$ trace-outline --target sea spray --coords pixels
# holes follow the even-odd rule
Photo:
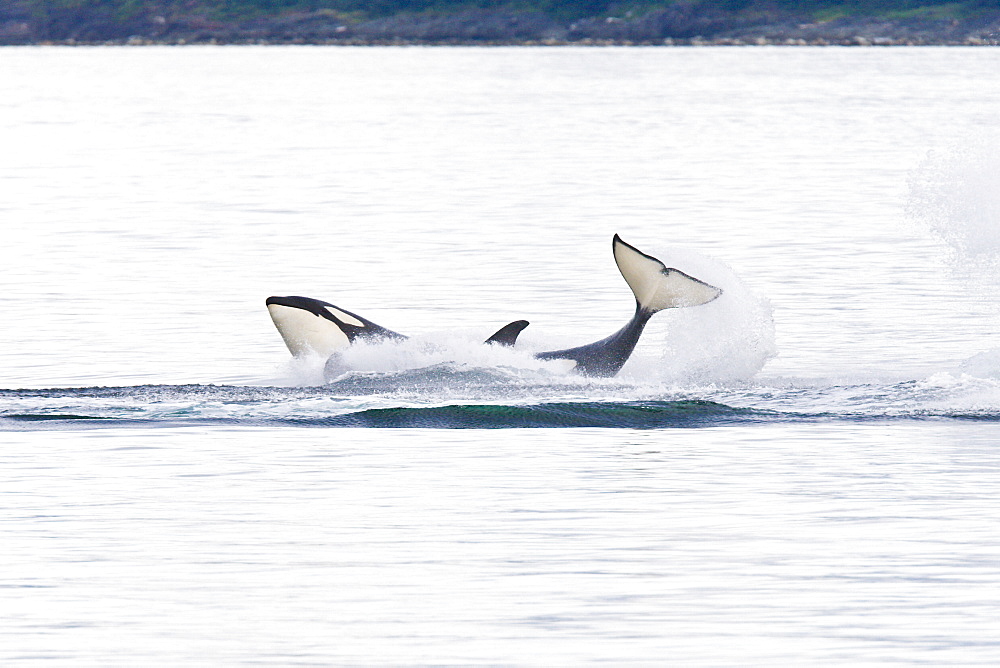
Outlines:
[[[328,359],[319,355],[312,354],[295,357],[288,357],[283,367],[276,371],[276,376],[272,382],[281,386],[293,386],[304,387],[320,385],[324,383],[324,365]]]
[[[958,267],[990,265],[1000,264],[1000,136],[993,133],[977,135],[944,150],[930,153],[909,178],[909,195],[906,211],[910,218],[925,226],[936,237],[945,243],[951,252],[950,260]]]
[[[772,308],[769,300],[758,295],[725,263],[686,248],[668,248],[664,250],[653,249],[652,253],[665,263],[722,289],[724,294],[712,302],[698,307],[671,309],[656,314],[636,356],[624,370],[630,378],[682,384],[728,383],[748,380],[756,374],[777,354]]]
[[[909,218],[943,243],[946,250],[946,261],[971,293],[977,294],[996,311],[1000,306],[1000,290],[1000,138],[996,132],[980,132],[941,151],[930,152],[910,177],[906,212]],[[958,365],[956,371],[984,378],[1000,378],[1000,348],[995,347],[973,355]]]
[[[507,386],[538,383],[563,382],[567,376],[577,380],[584,377],[569,373],[572,366],[565,360],[539,360],[530,346],[511,347],[484,343],[483,332],[467,330],[422,333],[401,341],[359,342],[334,354],[325,365],[325,379],[330,382],[361,375],[378,376],[385,387],[418,385],[431,395],[441,390],[450,392],[468,390],[485,385]]]

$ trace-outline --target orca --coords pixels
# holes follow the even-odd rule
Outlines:
[[[722,294],[722,290],[674,268],[668,268],[658,259],[641,251],[625,242],[616,233],[612,246],[615,262],[634,295],[636,304],[633,316],[620,330],[596,342],[568,349],[535,353],[536,358],[544,360],[564,359],[573,362],[573,370],[587,376],[611,377],[617,374],[632,354],[646,325],[654,314],[664,309],[696,306],[711,302]],[[402,340],[408,337],[376,324],[356,314],[324,301],[300,296],[281,297],[273,296],[266,299],[267,309],[279,333],[293,356],[317,355],[328,358],[357,341]],[[522,330],[530,324],[525,320],[516,320],[504,326],[484,342],[491,345],[513,346]]]

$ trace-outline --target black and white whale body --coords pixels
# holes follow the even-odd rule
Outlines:
[[[369,320],[324,301],[300,296],[274,297],[266,299],[266,305],[274,323],[291,353],[297,357],[310,354],[328,356],[358,340],[404,340],[408,337],[378,325]],[[483,343],[513,346],[518,335],[529,323],[525,320],[518,320],[504,326]]]
[[[327,356],[359,339],[377,340],[382,339],[403,340],[407,337],[380,326],[358,315],[339,308],[332,304],[311,298],[295,296],[287,297],[272,297],[266,299],[266,306],[275,325],[292,355],[296,357],[312,354]]]
[[[545,360],[565,359],[574,362],[574,370],[588,376],[609,377],[616,375],[631,355],[647,323],[656,312],[669,308],[696,306],[712,301],[721,294],[721,290],[679,270],[667,267],[657,259],[638,250],[615,235],[613,239],[613,253],[617,266],[634,294],[636,307],[633,317],[622,329],[607,337],[593,343],[569,349],[536,353],[534,357]],[[272,319],[290,352],[295,356],[314,354],[327,357],[359,340],[405,339],[405,336],[380,326],[356,314],[319,300],[303,297],[268,297],[266,304]],[[507,324],[486,340],[488,344],[512,346],[520,333],[529,323],[523,319]]]

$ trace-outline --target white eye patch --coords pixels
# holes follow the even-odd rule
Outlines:
[[[343,322],[349,324],[359,327],[363,327],[364,325],[361,321],[331,306],[325,306],[326,310]]]

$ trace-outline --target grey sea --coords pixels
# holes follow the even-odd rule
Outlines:
[[[1000,661],[1000,345],[1000,51],[987,48],[650,48],[11,47],[0,50],[0,660],[3,666],[352,665],[360,664],[997,665]],[[531,353],[600,340],[626,323],[635,303],[610,254],[613,234],[725,292],[710,304],[656,314],[632,359],[615,379],[587,379]],[[326,375],[321,358],[291,358],[263,306],[270,294],[318,297],[410,336],[406,341],[353,345]],[[499,326],[522,317],[532,322],[513,349],[481,345]]]

